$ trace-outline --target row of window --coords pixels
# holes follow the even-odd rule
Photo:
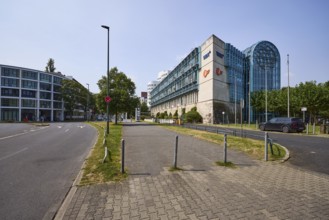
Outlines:
[[[1,95],[4,96],[19,97],[19,89],[2,88],[1,91]],[[29,90],[21,90],[21,97],[32,98],[37,98],[37,91]],[[42,99],[47,99],[51,100],[51,93],[49,92],[44,92],[40,91],[39,94],[39,98]],[[54,93],[53,95],[53,99],[56,100],[61,101],[62,97],[61,98],[61,94]]]
[[[5,78],[2,77],[1,80],[1,84],[2,86],[11,87],[19,87],[19,79]],[[23,88],[34,89],[38,89],[38,82],[34,81],[26,80],[22,80],[21,83],[21,87]],[[39,82],[40,90],[52,91],[52,85],[47,83],[45,83]],[[53,91],[56,92],[61,92],[61,86],[57,85],[53,85]]]
[[[19,69],[4,67],[2,67],[1,70],[1,76],[13,77],[18,78],[20,77],[20,71]],[[25,70],[22,70],[22,78],[27,79],[38,80],[39,73],[37,72]],[[40,73],[40,81],[52,83],[52,75],[44,74],[45,73]],[[54,83],[59,84],[61,84],[62,80],[62,78],[54,76],[53,79]]]
[[[19,107],[19,99],[15,99],[1,98],[1,106],[6,107]],[[37,102],[36,100],[28,99],[22,99],[21,102],[21,107],[31,107],[36,108],[37,106]],[[39,102],[39,108],[51,108],[51,101],[47,101],[41,100]],[[62,109],[62,102],[53,101],[53,108]]]

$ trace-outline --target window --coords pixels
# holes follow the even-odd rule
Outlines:
[[[62,99],[62,98],[61,94],[58,94],[54,93],[53,96],[53,100],[61,101]]]
[[[36,98],[36,91],[26,90],[22,90],[21,93],[22,98],[23,97],[32,98]]]
[[[43,83],[40,82],[40,90],[52,91],[51,90],[51,84]]]
[[[2,86],[13,87],[19,87],[19,79],[6,78],[2,77],[1,80],[1,84]]]
[[[61,92],[61,86],[55,85],[53,85],[53,91],[56,92]]]
[[[51,108],[51,101],[44,101],[40,100],[40,108]]]
[[[38,80],[38,73],[36,72],[29,71],[23,70],[22,73],[22,78],[36,80]]]
[[[53,108],[62,109],[62,102],[53,102]]]
[[[62,78],[61,78],[54,76],[54,83],[59,84],[63,83],[62,82]]]
[[[22,80],[22,88],[37,89],[37,82],[33,81],[26,80]]]
[[[36,100],[26,99],[22,99],[22,107],[36,107]]]
[[[2,96],[6,96],[19,97],[19,91],[18,89],[2,88],[1,90],[1,94]]]
[[[40,81],[47,82],[52,82],[52,79],[51,81],[52,77],[53,76],[46,74],[40,73]]]
[[[47,92],[41,92],[40,90],[40,99],[49,99],[50,101],[51,97],[51,93]]]
[[[18,107],[19,103],[19,100],[18,99],[14,99],[2,98],[1,101],[2,106],[14,107]]]
[[[20,78],[18,77],[20,76],[19,69],[10,68],[2,67],[2,71],[1,75],[4,76],[15,77]]]

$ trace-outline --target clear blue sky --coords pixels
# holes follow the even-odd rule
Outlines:
[[[324,82],[329,80],[329,0],[164,0],[54,0],[50,1],[38,0],[14,0],[6,1],[2,0],[0,4],[0,63],[40,70],[44,69],[49,58],[54,58],[56,69],[66,75],[71,75],[85,86],[89,83],[91,92],[98,92],[97,82],[106,72],[107,65],[106,61],[107,33],[100,25],[110,25],[110,67],[116,67],[128,75],[137,85],[136,94],[146,90],[148,82],[155,79],[160,71],[174,68],[179,62],[182,57],[190,52],[192,48],[199,46],[212,34],[242,50],[261,40],[268,40],[276,45],[281,55],[281,86],[287,86],[287,54],[290,54],[290,85],[294,87],[297,83],[313,80]]]

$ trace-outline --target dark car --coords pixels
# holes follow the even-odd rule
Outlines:
[[[303,119],[298,118],[278,117],[274,118],[272,118],[272,119],[259,125],[259,129],[263,131],[281,131],[286,133],[293,132],[303,132],[301,131],[305,130],[305,125],[302,120]]]

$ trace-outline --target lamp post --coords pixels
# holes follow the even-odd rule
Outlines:
[[[223,126],[224,124],[224,118],[225,112],[224,111],[222,112],[223,118]]]
[[[235,111],[235,127],[237,124],[237,87],[236,83],[237,85],[236,75],[235,73],[234,77],[235,83],[234,82],[235,86],[235,93],[234,91],[235,95],[234,99],[235,101],[234,100],[235,103],[235,109],[234,107]]]
[[[267,101],[267,89],[268,91],[267,84],[267,71],[266,73],[267,67],[265,63],[265,117],[266,119],[264,120],[268,121],[268,116]]]
[[[88,87],[87,101],[87,121],[89,121],[89,85],[90,84],[86,83]]]
[[[288,107],[287,112],[287,117],[290,117],[290,87],[289,83],[290,85],[289,78],[289,54],[287,54],[287,58],[288,74],[288,85],[287,92],[288,92],[287,96],[288,104],[287,102]]]
[[[102,25],[101,27],[105,29],[107,29],[108,36],[107,49],[107,95],[109,98],[109,36],[110,28],[108,26]],[[107,115],[107,120],[106,133],[109,134],[109,103],[108,101],[106,105]]]

